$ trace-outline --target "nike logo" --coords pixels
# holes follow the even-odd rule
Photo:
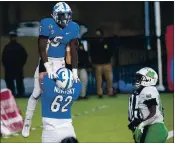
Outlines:
[[[66,33],[66,35],[70,34],[70,32],[68,33]]]

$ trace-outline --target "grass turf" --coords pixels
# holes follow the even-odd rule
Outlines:
[[[94,96],[90,96],[89,100],[82,100],[78,101],[73,105],[72,114],[74,116],[73,123],[77,137],[80,142],[96,142],[100,143],[105,142],[121,143],[128,142],[133,142],[131,132],[127,129],[128,122],[127,117],[128,99],[128,95],[124,94],[121,94],[113,98],[105,97],[102,99],[98,99]],[[31,131],[29,138],[23,138],[21,135],[17,136],[11,136],[7,139],[1,138],[1,143],[15,143],[26,142],[28,143],[41,142],[41,137],[42,129],[40,126],[42,125],[41,118],[41,104],[39,100],[32,122],[32,128],[37,128]],[[164,114],[165,112],[165,124],[169,131],[173,130],[173,102],[174,94],[161,94],[161,98],[165,109]],[[24,116],[26,108],[28,99],[26,97],[21,99],[16,99],[16,101]],[[172,138],[168,140],[167,139],[167,143],[173,142],[173,138]]]

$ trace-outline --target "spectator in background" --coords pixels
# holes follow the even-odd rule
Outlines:
[[[103,94],[102,83],[102,77],[104,74],[104,77],[107,83],[107,91],[109,96],[113,96],[113,90],[112,86],[113,78],[112,65],[111,60],[113,53],[113,48],[114,48],[112,44],[110,43],[110,39],[102,37],[104,36],[102,29],[97,29],[96,32],[96,39],[92,41],[90,51],[91,61],[92,63],[95,68],[95,74],[97,90],[97,94],[99,98],[102,98]]]
[[[5,46],[3,51],[2,54],[2,61],[5,71],[5,80],[7,88],[9,88],[12,92],[14,96],[18,97],[24,95],[24,91],[23,74],[23,68],[26,62],[27,58],[27,54],[23,46],[16,41],[16,39],[17,35],[15,33],[11,33],[10,36],[10,42]],[[15,94],[15,85],[14,81],[16,81],[17,90],[17,94]]]
[[[86,44],[81,41],[80,42],[80,43],[78,51],[78,72],[80,79],[80,80],[83,84],[82,85],[82,89],[81,93],[79,97],[81,98],[79,99],[87,99],[86,90],[87,90],[88,78],[87,70],[89,63],[89,58],[88,53],[85,49],[85,45],[87,50],[87,44]]]

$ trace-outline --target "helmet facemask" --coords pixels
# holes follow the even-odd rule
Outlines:
[[[65,13],[61,13],[53,12],[52,16],[58,25],[62,28],[66,27],[68,23],[72,20],[72,13],[71,12]]]
[[[136,73],[135,80],[135,85],[138,89],[141,85],[141,83],[143,79],[143,75],[142,75],[138,73]]]

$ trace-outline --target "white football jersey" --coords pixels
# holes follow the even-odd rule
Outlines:
[[[156,115],[159,117],[153,122],[152,123],[152,124],[157,123],[163,123],[164,118],[163,115],[163,109],[159,93],[156,88],[157,87],[151,86],[147,87],[143,88],[143,89],[140,93],[138,97],[138,108],[141,114],[143,120],[144,120],[148,117],[150,113],[148,108],[146,104],[145,105],[146,101],[148,104],[151,99],[155,99],[157,103],[156,111]]]

